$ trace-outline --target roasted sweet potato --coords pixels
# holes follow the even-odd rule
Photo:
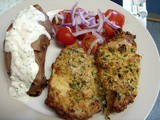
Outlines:
[[[37,40],[31,44],[31,46],[34,50],[35,58],[35,60],[39,67],[39,70],[36,76],[36,77],[30,87],[29,91],[26,93],[30,96],[39,96],[44,88],[47,86],[47,80],[46,80],[44,67],[45,63],[45,58],[47,49],[50,43],[50,42],[47,36],[42,34],[42,35],[39,36],[38,40]],[[47,31],[51,36],[52,27],[51,29],[51,22],[49,21],[49,17],[47,15],[39,5],[34,5],[34,7],[45,15],[46,20],[43,22],[39,22],[39,24],[41,24]],[[11,52],[5,52],[4,50],[5,63],[8,75],[11,76],[11,62],[12,56]],[[7,31],[8,31],[12,28],[12,24],[8,27]],[[4,42],[4,48],[5,46],[5,40]]]

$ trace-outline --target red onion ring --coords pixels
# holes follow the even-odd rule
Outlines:
[[[119,29],[120,27],[114,24],[107,19],[106,18],[105,22],[114,29]]]
[[[64,23],[60,25],[62,26],[60,27],[65,26],[69,26],[69,27],[73,25],[70,23]]]
[[[99,22],[99,27],[98,25],[97,31],[100,31],[102,29],[104,21],[104,17],[102,12],[98,9]]]
[[[96,31],[96,29],[84,29],[84,30],[73,33],[73,34],[75,37],[83,34],[91,32]]]
[[[110,21],[109,22],[109,18],[112,14],[112,12],[111,12],[106,16],[104,21],[110,26],[114,29],[119,29],[120,27],[114,24]]]
[[[76,9],[77,9],[78,3],[78,2],[72,7],[71,16],[72,22],[73,22]]]
[[[98,24],[94,24],[86,27],[90,28],[95,28],[99,26]]]
[[[88,25],[90,24],[84,17],[81,11],[79,9],[78,11],[79,15],[83,24]]]

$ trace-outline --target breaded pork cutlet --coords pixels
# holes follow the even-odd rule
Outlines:
[[[61,52],[59,56],[56,60],[52,67],[53,68],[52,73],[52,75],[49,82],[49,87],[48,96],[45,102],[46,104],[55,110],[58,114],[64,118],[69,119],[74,119],[85,120],[91,117],[95,113],[99,112],[99,106],[97,98],[97,87],[95,83],[95,79],[97,74],[97,69],[94,64],[94,59],[87,55],[81,47],[80,48],[76,42],[75,44],[65,47]]]
[[[123,32],[122,30],[118,30],[113,39],[111,39],[108,43],[104,43],[98,50],[95,56],[95,62],[98,68],[98,71],[99,81],[98,81],[100,89],[101,89],[100,94],[102,98],[102,102],[104,106],[104,111],[106,115],[109,115],[109,113],[116,112],[120,112],[124,110],[127,106],[129,103],[133,103],[135,98],[137,94],[137,89],[138,81],[140,73],[140,59],[141,59],[140,55],[136,54],[137,48],[136,42],[134,40],[135,38],[136,37],[128,32]]]

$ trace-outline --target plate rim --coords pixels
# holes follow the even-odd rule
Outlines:
[[[0,17],[0,21],[4,22],[3,21],[3,20],[8,13],[13,10],[16,6],[21,6],[19,5],[24,4],[28,2],[28,3],[32,2],[33,5],[35,2],[36,4],[36,0],[33,4],[33,2],[32,0],[27,0],[29,1],[23,1],[14,6],[10,8],[4,12],[3,13]],[[157,56],[159,60],[158,61],[158,65],[160,69],[160,57],[158,49],[156,44],[153,38],[147,29],[142,25],[140,26],[143,27],[146,29],[147,33],[150,37],[152,40],[151,39],[153,46],[154,44],[154,47],[156,51],[155,50],[156,56]],[[160,74],[159,77],[158,83],[159,85],[158,84],[159,88],[157,88],[156,98],[154,100],[152,106],[149,111],[145,118],[143,119],[146,119],[151,112],[153,108],[158,97],[158,95],[160,91],[159,92],[160,86]],[[111,1],[105,1],[108,2],[112,2],[110,3],[115,4],[121,7],[122,8],[124,8],[119,5]],[[141,24],[138,20],[137,21]],[[41,1],[39,0],[37,0],[37,1]],[[128,11],[127,12],[130,14]],[[37,112],[39,111],[34,111]]]

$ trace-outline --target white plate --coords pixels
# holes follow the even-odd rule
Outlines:
[[[138,53],[142,55],[141,68],[141,74],[138,88],[139,92],[136,98],[134,103],[129,105],[127,109],[123,112],[110,115],[112,120],[142,120],[146,118],[150,112],[155,102],[158,95],[159,88],[160,82],[160,63],[158,51],[154,42],[151,36],[147,30],[143,27],[139,21],[121,7],[113,3],[106,0],[96,1],[98,0],[78,0],[81,7],[91,10],[95,10],[95,11],[99,8],[104,11],[110,8],[116,9],[124,14],[126,19],[124,29],[129,31],[137,36],[136,40],[138,47]],[[56,10],[61,9],[69,9],[74,5],[76,1],[71,1],[57,0],[53,1],[49,0],[28,0],[16,6],[9,10],[1,16],[0,21],[0,61],[0,74],[1,78],[0,83],[0,119],[23,119],[23,120],[27,119],[34,120],[38,119],[45,120],[52,120],[58,118],[53,116],[56,115],[47,107],[45,105],[43,101],[46,95],[46,89],[40,97],[36,98],[32,98],[24,104],[21,102],[10,98],[8,92],[8,78],[5,67],[4,63],[3,48],[3,42],[5,35],[6,30],[10,23],[14,18],[17,14],[17,13],[30,5],[38,4],[46,11]],[[50,69],[49,63],[52,63],[56,58],[60,50],[59,48],[55,48],[50,46],[51,53],[47,52],[47,58],[48,56],[47,62],[46,69]],[[92,119],[99,120],[103,118],[103,115],[97,113]],[[53,41],[51,45],[54,46]],[[31,109],[32,108],[36,109],[35,110]],[[34,111],[36,110],[40,112]]]

